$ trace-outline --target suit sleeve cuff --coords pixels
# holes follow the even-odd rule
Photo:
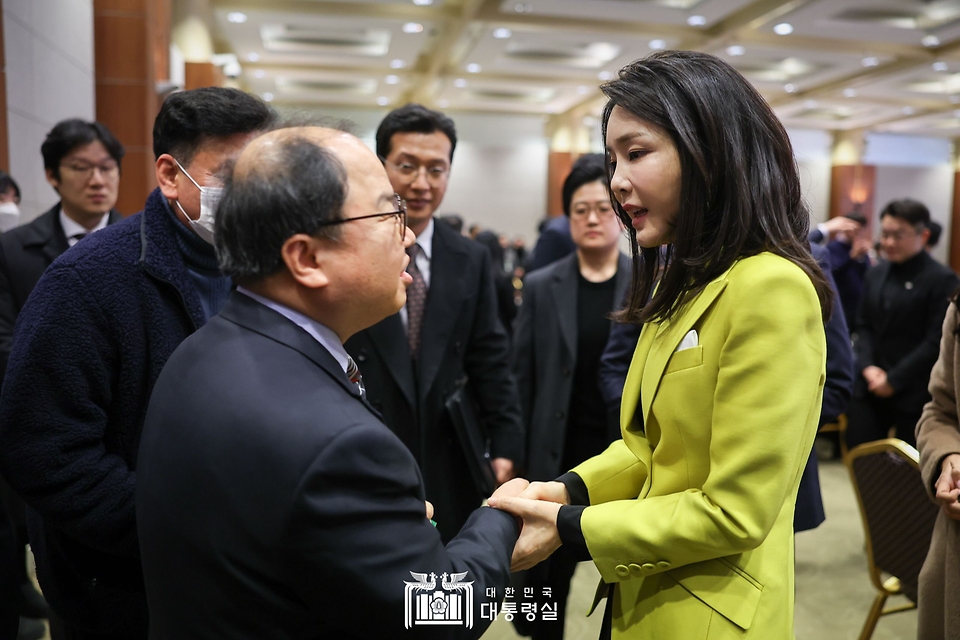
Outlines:
[[[576,473],[571,471],[561,475],[555,480],[565,485],[570,498],[570,505],[579,505],[590,506],[589,494],[585,484],[580,476]]]

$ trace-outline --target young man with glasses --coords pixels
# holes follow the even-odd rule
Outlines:
[[[930,398],[928,384],[931,371],[938,357],[942,326],[949,299],[958,286],[958,278],[951,270],[933,259],[925,249],[929,233],[930,213],[921,202],[905,199],[890,202],[881,212],[880,242],[886,261],[867,272],[856,323],[856,337],[854,345],[856,360],[854,393],[848,412],[847,442],[850,447],[866,442],[885,438],[890,428],[896,428],[896,437],[915,445],[914,431],[924,405]]]
[[[468,465],[487,465],[499,484],[513,477],[523,462],[523,430],[516,384],[509,368],[509,343],[499,318],[489,251],[455,232],[448,225],[436,224],[434,216],[444,197],[457,138],[453,121],[444,115],[413,103],[390,112],[379,126],[376,137],[376,150],[394,190],[404,200],[408,226],[417,238],[409,249],[411,282],[405,305],[396,313],[351,338],[345,345],[363,374],[370,401],[415,457],[423,473],[427,499],[435,505],[438,528],[445,543],[455,535],[484,496],[484,490],[472,476]],[[479,459],[463,439],[471,433],[478,441],[489,437],[490,462]],[[476,398],[477,420],[472,412],[456,414],[463,429],[457,432],[451,415],[457,396],[470,404]]]
[[[177,345],[219,311],[233,287],[230,278],[219,271],[215,250],[203,234],[216,204],[219,171],[252,139],[273,125],[275,114],[261,99],[234,89],[208,88],[170,94],[161,108],[152,131],[158,187],[148,196],[143,211],[92,235],[59,257],[44,273],[23,309],[14,336],[0,403],[0,472],[27,503],[31,537],[41,588],[64,627],[52,635],[70,640],[139,639],[147,638],[147,609],[140,563],[134,503],[137,451],[150,393],[162,367]],[[90,180],[102,176],[109,163],[89,159]]]
[[[11,348],[15,322],[27,298],[48,266],[60,255],[87,235],[121,220],[120,214],[113,209],[117,199],[124,148],[108,129],[98,122],[69,119],[55,125],[44,140],[41,149],[47,180],[61,199],[48,211],[30,222],[0,235],[0,385],[3,378]],[[49,614],[46,604],[27,576],[25,558],[27,535],[24,504],[4,482],[0,481],[0,492],[14,523],[17,574],[20,585],[20,612],[24,617],[41,618]]]

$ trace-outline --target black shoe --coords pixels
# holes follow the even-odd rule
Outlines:
[[[51,612],[50,608],[48,604],[41,593],[34,587],[33,583],[29,581],[21,584],[20,589],[22,598],[20,612],[21,616],[37,619],[44,619],[48,618]]]
[[[25,617],[20,617],[17,640],[40,640],[46,636],[46,626],[41,620]]]

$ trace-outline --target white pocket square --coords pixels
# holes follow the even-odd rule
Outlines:
[[[679,352],[688,349],[698,346],[699,342],[697,330],[691,329],[684,337],[679,344],[675,352]]]

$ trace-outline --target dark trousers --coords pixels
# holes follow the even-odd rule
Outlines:
[[[521,584],[523,588],[533,589],[533,600],[538,604],[536,619],[528,622],[520,613],[516,616],[514,624],[519,634],[531,636],[533,640],[563,640],[565,615],[571,580],[578,564],[578,558],[565,547],[561,546],[551,557],[526,572],[524,577],[519,582],[515,600],[519,602],[530,601],[522,597]],[[556,603],[557,621],[542,619],[542,606],[542,605]],[[549,588],[551,592],[550,596],[544,596],[544,588]]]
[[[851,448],[864,443],[887,438],[890,428],[896,428],[896,437],[908,443],[912,446],[916,446],[915,429],[922,410],[922,405],[905,409],[894,402],[892,398],[880,398],[871,395],[867,397],[852,399],[847,411],[848,421],[846,433],[847,447]]]

